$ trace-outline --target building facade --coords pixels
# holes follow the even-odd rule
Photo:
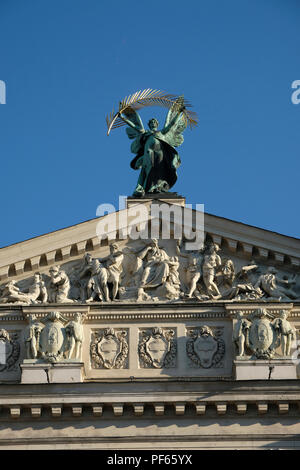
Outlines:
[[[3,248],[0,253],[0,445],[2,449],[261,449],[300,449],[299,401],[300,397],[298,346],[300,323],[300,281],[297,277],[300,264],[300,242],[296,239],[204,213],[203,237],[200,248],[188,249],[189,236],[177,230],[184,221],[185,200],[180,197],[159,197],[151,199],[128,198],[125,210]],[[160,211],[151,216],[152,205],[179,208],[168,220]],[[190,234],[197,233],[197,211],[190,211]],[[105,227],[107,238],[99,238]],[[135,216],[142,205],[140,217]]]

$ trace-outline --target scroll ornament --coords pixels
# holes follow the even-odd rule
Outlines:
[[[127,331],[124,330],[115,332],[114,328],[107,328],[94,334],[94,338],[91,344],[90,349],[92,366],[96,368],[117,369],[124,368],[125,360],[127,359],[129,350],[127,340],[126,342]]]
[[[138,348],[140,360],[143,367],[164,368],[176,367],[176,361],[177,347],[175,337],[175,331],[171,329],[166,329],[155,327],[151,331],[147,330],[142,331],[143,338]]]
[[[190,336],[186,344],[186,349],[188,357],[199,367],[208,368],[221,366],[221,360],[223,359],[225,352],[225,343],[221,337],[222,331],[218,330],[214,333],[210,327],[204,325],[199,328],[188,331]]]

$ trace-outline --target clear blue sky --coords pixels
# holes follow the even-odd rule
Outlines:
[[[7,90],[6,105],[0,105],[1,217],[0,246],[4,246],[87,220],[95,217],[97,206],[102,203],[117,204],[119,195],[131,195],[139,174],[128,166],[132,156],[125,128],[116,129],[107,137],[105,117],[123,96],[148,87],[186,96],[199,116],[199,127],[185,130],[185,143],[179,148],[182,164],[178,171],[178,181],[172,190],[184,195],[189,203],[204,203],[206,212],[295,237],[299,237],[299,152],[300,106],[291,103],[292,82],[300,78],[300,0],[206,0],[122,1],[106,2],[97,0],[0,0],[0,80],[5,81]],[[163,121],[166,111],[159,108],[141,110],[144,123],[153,115]]]

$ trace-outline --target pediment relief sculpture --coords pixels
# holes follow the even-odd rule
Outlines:
[[[214,331],[206,325],[196,328],[192,328],[188,329],[187,333],[189,337],[186,343],[186,351],[189,358],[194,366],[206,368],[214,368],[223,366],[222,360],[225,354],[225,343],[222,337],[223,332],[221,328],[215,328]]]
[[[287,273],[269,265],[263,265],[254,260],[246,261],[239,257],[229,256],[216,243],[208,242],[199,251],[187,251],[181,241],[149,239],[145,240],[127,241],[122,247],[116,243],[110,243],[108,256],[100,257],[87,253],[80,259],[68,262],[61,266],[52,266],[47,273],[36,273],[32,276],[18,281],[12,280],[0,286],[0,304],[33,304],[48,303],[52,304],[108,302],[119,301],[187,301],[191,299],[195,301],[271,301],[286,302],[300,299],[300,285],[294,272]]]
[[[141,338],[138,349],[141,367],[145,368],[150,367],[157,368],[165,368],[176,367],[176,360],[177,348],[175,336],[175,330],[165,328],[155,327],[150,330],[141,330]]]
[[[259,308],[250,314],[246,316],[239,312],[236,313],[236,320],[233,331],[233,341],[236,346],[238,354],[238,358],[250,359],[270,359],[276,357],[281,357],[285,358],[290,357],[291,353],[292,342],[296,339],[296,331],[287,319],[287,311],[281,310],[279,316],[276,317],[263,308]],[[276,350],[281,346],[281,356]]]
[[[122,330],[110,328],[106,328],[94,332],[92,335],[91,346],[90,344],[91,363],[93,368],[118,369],[128,367],[127,361],[129,348],[126,339],[128,335],[128,330]]]

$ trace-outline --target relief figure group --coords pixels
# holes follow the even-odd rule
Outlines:
[[[109,254],[101,258],[86,253],[83,258],[63,266],[55,265],[49,268],[49,275],[36,272],[32,277],[20,281],[12,280],[0,286],[0,304],[11,303],[27,304],[50,303],[83,303],[125,301],[185,301],[191,299],[195,301],[250,301],[254,300],[283,301],[291,301],[300,298],[299,286],[297,282],[296,274],[292,274],[289,278],[285,275],[280,275],[274,266],[261,266],[254,259],[243,265],[227,256],[223,256],[221,248],[216,243],[208,242],[200,250],[191,252],[185,250],[183,241],[174,241],[173,254],[168,253],[168,247],[162,247],[157,239],[151,239],[136,245],[128,245],[122,248],[116,242],[109,244]]]

